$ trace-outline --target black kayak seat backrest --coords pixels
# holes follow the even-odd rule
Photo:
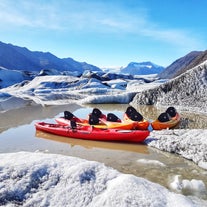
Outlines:
[[[70,121],[70,125],[72,129],[76,129],[77,128],[77,124],[76,121],[72,120]]]
[[[167,107],[166,113],[168,113],[171,117],[175,117],[177,112],[176,113],[176,109],[173,107],[169,107],[168,109]]]
[[[129,116],[130,119],[134,121],[143,121],[143,117],[140,113],[136,111],[136,112],[131,113]]]
[[[94,108],[92,111],[92,115],[94,115],[99,118],[101,118],[102,113],[98,108]]]
[[[133,113],[137,112],[137,111],[134,107],[130,106],[129,106],[126,111],[127,112],[125,112],[128,117]]]
[[[170,121],[170,117],[168,113],[164,112],[165,113],[161,113],[158,118],[159,121],[162,122],[166,122]]]
[[[88,121],[90,125],[94,125],[99,124],[99,119],[96,115],[92,114],[89,115],[89,120]]]
[[[121,121],[116,115],[112,113],[108,113],[107,116],[107,121],[116,122],[121,122]]]
[[[68,111],[64,111],[64,118],[70,120],[75,116],[70,112]]]

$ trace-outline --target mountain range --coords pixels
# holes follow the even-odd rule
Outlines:
[[[75,72],[75,71],[81,74],[86,70],[95,71],[101,71],[103,70],[93,65],[89,64],[85,62],[80,62],[76,61],[71,58],[59,58],[49,52],[30,51],[26,48],[0,42],[0,66],[4,68],[12,70],[29,71],[38,71],[45,70],[43,71],[51,70],[55,70],[61,72],[66,71]],[[130,62],[127,67],[121,67],[114,73],[120,73],[134,75],[156,74],[161,72],[165,68],[150,62],[143,62],[139,63],[135,62]],[[110,70],[107,71],[110,72]]]
[[[0,41],[0,70],[6,69],[11,70],[15,70],[24,73],[27,77],[29,73],[34,72],[40,75],[63,74],[63,72],[66,74],[71,74],[76,76],[81,75],[87,70],[97,72],[111,73],[109,69],[105,69],[103,70],[94,65],[83,62],[79,62],[69,57],[67,58],[59,58],[49,52],[31,51],[26,48],[4,43]],[[126,67],[120,67],[113,72],[119,74],[142,75],[154,74],[158,74],[158,78],[163,79],[169,79],[174,78],[194,67],[207,60],[207,50],[205,51],[193,51],[186,55],[174,61],[172,64],[165,68],[161,66],[155,64],[149,61],[145,62],[133,62],[129,63]],[[11,72],[5,71],[9,74]]]
[[[174,78],[182,74],[200,64],[206,60],[207,60],[207,50],[205,51],[193,51],[189,53],[183,57],[180,58],[175,61],[170,65],[163,70],[158,76],[162,79],[169,79]]]
[[[2,42],[0,42],[0,66],[4,67],[5,68],[13,70],[34,71],[38,71],[50,69],[54,69],[58,71],[70,71],[72,72],[77,71],[81,73],[86,70],[101,71],[101,69],[95,66],[88,64],[85,62],[80,62],[76,61],[71,58],[65,58],[61,59],[52,54],[48,52],[31,51],[24,47],[15,46],[11,44],[7,44]]]

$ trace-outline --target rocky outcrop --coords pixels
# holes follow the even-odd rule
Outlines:
[[[191,109],[192,107],[196,110],[207,112],[207,60],[205,62],[199,65],[179,76],[155,88],[138,93],[136,95],[133,100],[130,104],[133,105],[140,105],[138,104],[147,105],[169,105],[180,106],[187,109],[187,108]]]

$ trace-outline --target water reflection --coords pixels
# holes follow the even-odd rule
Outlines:
[[[105,149],[116,150],[129,151],[138,153],[147,154],[149,153],[148,150],[147,146],[143,144],[122,143],[120,142],[108,142],[98,141],[84,140],[71,138],[60,136],[55,135],[43,132],[37,130],[35,136],[38,138],[43,138],[49,140],[66,143],[70,145],[71,147],[76,145],[84,147],[88,149],[100,148]]]
[[[180,128],[187,129],[207,129],[207,117],[206,115],[191,113],[181,113],[182,120],[181,118]]]
[[[38,120],[52,118],[58,114],[65,110],[69,110],[73,112],[78,109],[82,107],[81,106],[76,104],[68,104],[66,105],[49,106],[43,107],[40,105],[32,105],[26,106],[22,108],[14,109],[1,113],[0,114],[0,133],[10,128],[12,128],[20,126],[25,124],[29,124],[34,120]]]

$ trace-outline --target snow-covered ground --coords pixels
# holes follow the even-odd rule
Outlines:
[[[143,206],[160,207],[164,206],[173,207],[177,206],[182,207],[201,207],[207,206],[207,201],[198,198],[193,196],[185,196],[177,193],[171,192],[165,188],[159,185],[138,177],[128,174],[123,174],[98,162],[84,160],[77,158],[60,155],[39,153],[20,152],[16,153],[0,154],[0,206],[69,206],[76,207],[91,206],[96,207],[104,206],[108,207],[112,206],[123,207],[128,206],[132,207]],[[189,182],[199,189],[204,187],[202,182]],[[176,180],[172,182],[172,186],[176,186]]]
[[[197,164],[199,166],[207,170],[207,130],[199,129],[175,129],[173,130],[168,130],[154,131],[150,133],[151,141],[149,138],[148,143],[148,145],[155,148],[172,153],[175,153],[180,155],[187,159],[191,160]]]
[[[16,76],[15,82],[16,84],[9,87],[0,89],[0,97],[6,96],[12,96],[25,99],[34,101],[35,103],[44,105],[65,104],[75,102],[80,104],[93,103],[129,103],[132,99],[137,91],[141,91],[161,84],[161,82],[152,81],[156,79],[154,75],[134,77],[134,79],[129,79],[133,76],[129,76],[114,74],[107,74],[101,75],[97,74],[89,74],[89,76],[83,74],[82,77],[79,77],[67,75],[60,75],[52,74],[54,75],[36,76],[32,81],[23,81],[23,76],[17,77],[12,70],[10,77]],[[11,82],[8,78],[8,70],[3,70],[2,68],[1,72],[2,80],[4,84],[2,87],[7,83],[11,85]],[[146,84],[146,82],[153,82],[151,84]],[[93,78],[93,75],[98,78]]]
[[[6,87],[10,86],[14,84],[19,83],[25,80],[30,80],[32,79],[29,74],[26,73],[22,71],[14,70],[9,70],[0,66],[0,89]]]

